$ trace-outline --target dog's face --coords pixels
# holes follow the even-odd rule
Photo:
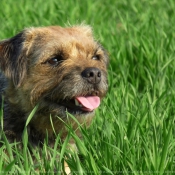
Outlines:
[[[29,113],[33,109],[35,105],[39,103],[38,116],[47,115],[49,119],[50,114],[64,118],[66,115],[66,111],[72,114],[76,117],[84,117],[93,116],[95,107],[96,109],[99,105],[101,100],[105,95],[107,91],[107,71],[108,57],[106,53],[99,43],[95,41],[92,35],[91,28],[87,26],[78,26],[67,28],[63,28],[55,26],[51,27],[35,28],[27,29],[11,39],[0,42],[0,67],[9,81],[6,94],[10,103],[15,104],[25,113]]]

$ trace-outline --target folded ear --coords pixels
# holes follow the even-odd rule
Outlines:
[[[20,86],[24,77],[26,73],[27,60],[26,55],[26,50],[24,47],[24,42],[25,38],[23,32],[22,32],[11,38],[0,42],[0,69],[8,79],[12,80],[15,86]]]

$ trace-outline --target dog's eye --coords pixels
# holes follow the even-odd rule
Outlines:
[[[58,63],[58,59],[57,58],[53,58],[49,60],[48,63],[52,65],[54,65]]]
[[[94,60],[100,60],[100,59],[99,55],[95,55],[91,58]]]
[[[47,61],[50,65],[55,66],[59,64],[63,59],[61,55],[57,56],[56,56]]]

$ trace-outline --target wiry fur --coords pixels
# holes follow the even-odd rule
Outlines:
[[[39,104],[38,109],[28,126],[29,137],[31,144],[38,144],[42,142],[48,131],[49,140],[51,144],[54,142],[54,135],[52,126],[50,120],[51,115],[54,128],[57,133],[62,132],[62,139],[67,134],[63,122],[59,120],[57,116],[66,122],[70,122],[75,130],[78,127],[72,119],[68,119],[66,113],[67,108],[63,105],[60,105],[60,102],[73,99],[77,96],[98,95],[101,99],[105,96],[107,89],[107,74],[106,69],[108,62],[108,56],[100,44],[94,40],[90,26],[79,26],[64,28],[57,26],[52,26],[50,27],[43,27],[26,29],[12,38],[0,42],[0,101],[2,104],[2,95],[4,99],[4,130],[9,140],[21,140],[21,138],[25,123],[28,116],[34,107]],[[101,72],[101,80],[99,83],[95,84],[88,83],[87,80],[82,77],[81,73],[88,67],[98,68]],[[77,118],[80,123],[89,125],[94,115],[94,112],[80,113],[71,109],[67,111],[71,113]],[[55,56],[60,58],[59,64],[55,66],[49,64],[48,61]],[[92,57],[97,55],[99,60],[93,60]]]

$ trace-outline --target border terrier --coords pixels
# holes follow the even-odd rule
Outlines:
[[[70,27],[64,28],[58,26],[27,28],[12,38],[4,40],[0,42],[0,103],[3,103],[3,117],[4,125],[3,129],[8,139],[12,142],[15,140],[20,141],[22,137],[23,130],[27,119],[33,108],[38,104],[37,110],[30,122],[28,126],[29,143],[36,145],[42,143],[47,133],[50,145],[54,144],[55,136],[53,128],[57,134],[62,132],[62,140],[67,136],[67,131],[63,122],[70,122],[75,131],[78,127],[75,121],[68,116],[67,112],[73,115],[80,123],[89,126],[94,115],[94,110],[99,106],[102,99],[105,95],[108,87],[107,78],[108,55],[101,45],[94,39],[91,27],[84,25],[79,25]],[[50,118],[51,116],[53,125],[52,126]]]

